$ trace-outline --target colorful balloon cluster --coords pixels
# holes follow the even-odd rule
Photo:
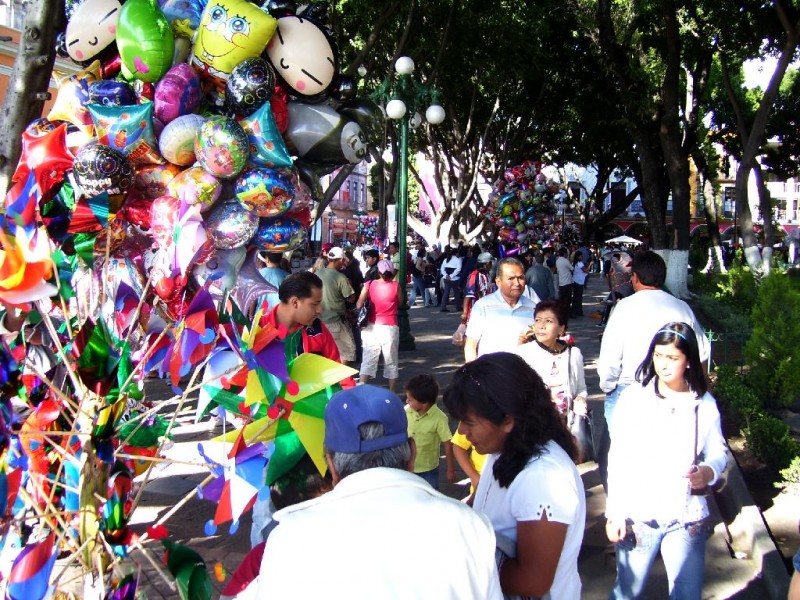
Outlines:
[[[71,235],[94,234],[94,244],[81,240],[84,256],[104,254],[104,244],[111,242],[110,255],[131,264],[138,289],[155,274],[160,283],[152,287],[171,317],[183,314],[199,282],[192,279],[193,268],[239,246],[279,252],[296,249],[306,242],[312,200],[321,198],[320,177],[347,163],[359,163],[366,155],[366,135],[373,130],[380,111],[371,102],[354,99],[354,82],[339,74],[337,46],[325,24],[326,6],[317,3],[298,8],[290,2],[273,2],[263,9],[245,0],[66,0],[69,21],[60,46],[63,53],[86,68],[62,82],[55,104],[45,120],[25,134],[30,143],[22,163],[30,162],[37,148],[62,158],[67,165],[64,187],[69,186],[78,206],[63,209],[96,212],[94,199],[106,193],[101,229],[111,228],[115,234],[107,236],[96,230],[96,219],[89,219],[92,232],[72,224]],[[58,194],[61,180],[38,185],[46,197]],[[135,253],[148,248],[153,250],[150,258]]]
[[[558,182],[547,177],[542,170],[543,166],[542,162],[526,161],[520,165],[507,169],[501,178],[496,181],[489,198],[489,205],[484,211],[485,216],[497,227],[499,241],[508,246],[525,246],[552,240],[557,233],[559,224],[555,217],[557,211],[556,204],[561,197],[562,192]]]
[[[363,238],[363,243],[370,244],[375,244],[378,240],[378,218],[367,214],[358,214],[355,215],[357,219],[356,232],[359,238]]]

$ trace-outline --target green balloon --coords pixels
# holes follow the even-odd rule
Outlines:
[[[155,82],[161,79],[172,65],[174,46],[174,36],[169,23],[164,13],[157,4],[156,0],[129,0],[122,5],[119,16],[116,40],[122,63],[122,74],[127,79],[138,79],[145,82]]]

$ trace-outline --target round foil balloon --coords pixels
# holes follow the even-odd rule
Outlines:
[[[233,200],[220,203],[209,212],[205,220],[208,233],[215,247],[222,249],[232,249],[246,244],[253,236],[259,224],[258,218],[251,212],[242,206],[238,201]]]
[[[169,162],[176,165],[187,166],[195,162],[195,140],[200,129],[207,119],[197,114],[188,114],[179,117],[167,124],[159,137],[159,149],[163,157]]]
[[[110,195],[125,193],[132,183],[133,169],[128,159],[119,151],[107,146],[99,144],[91,144],[83,147],[76,156],[73,165],[73,171],[79,185],[87,196],[92,197],[106,191]]]
[[[236,196],[243,206],[252,211],[259,217],[273,217],[282,214],[291,208],[294,194],[294,189],[290,177],[278,170],[267,168],[254,168],[243,172],[237,180],[235,190]]]
[[[307,230],[300,222],[284,217],[261,219],[252,242],[261,250],[269,252],[285,252],[299,248],[306,242]]]
[[[192,113],[199,105],[202,99],[202,93],[199,77],[193,68],[185,63],[173,65],[156,86],[154,100],[156,118],[166,124],[180,116]]]
[[[226,83],[226,89],[224,103],[224,107],[227,113],[238,116],[247,116],[253,113],[256,109],[270,100],[275,83],[275,76],[271,65],[261,57],[247,58],[237,65],[231,73]]]
[[[201,127],[195,143],[195,152],[198,160],[207,171],[217,177],[225,179],[235,177],[245,167],[249,154],[249,145],[247,136],[241,126],[232,119],[224,117],[212,117]]]
[[[89,103],[94,104],[116,106],[133,105],[137,103],[136,93],[128,83],[114,80],[102,80],[89,84]]]
[[[201,212],[210,208],[221,195],[222,185],[220,181],[201,167],[190,167],[179,174],[171,181],[167,188],[167,193],[178,198],[187,204],[192,205],[199,204]]]
[[[147,165],[136,169],[132,185],[128,193],[128,200],[135,198],[143,198],[151,200],[167,194],[167,186],[172,179],[180,173],[180,168],[171,164],[163,164],[161,165]]]

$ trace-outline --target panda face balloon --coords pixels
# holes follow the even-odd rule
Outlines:
[[[72,59],[79,62],[90,60],[115,41],[117,25],[122,3],[118,0],[86,0],[75,9],[67,25],[65,41],[67,52]]]
[[[297,94],[306,97],[318,96],[328,91],[337,73],[338,65],[336,48],[333,42],[319,25],[309,19],[296,16],[288,16],[278,19],[278,29],[267,47],[267,54],[277,73]]]

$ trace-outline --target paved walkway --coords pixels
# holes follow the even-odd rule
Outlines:
[[[463,363],[463,350],[452,345],[451,337],[459,322],[457,313],[439,313],[438,309],[417,307],[410,310],[411,329],[416,341],[416,351],[401,352],[399,390],[414,373],[432,373],[442,388],[446,386],[454,369]],[[580,466],[587,495],[587,524],[579,566],[583,583],[583,598],[590,600],[607,598],[615,576],[614,558],[604,534],[604,511],[605,499],[594,462]],[[229,536],[226,526],[221,527],[216,536],[208,537],[203,534],[203,524],[213,516],[214,504],[194,498],[175,517],[166,523],[173,539],[187,543],[202,554],[211,570],[217,560],[232,571],[249,548],[250,517],[244,517],[237,533]],[[769,597],[759,576],[759,569],[752,559],[733,559],[725,541],[723,528],[718,527],[710,541],[707,552],[706,581],[703,597],[707,599],[761,599]],[[601,309],[606,283],[596,274],[589,278],[584,300],[586,317],[571,321],[569,329],[585,357],[587,385],[590,393],[590,407],[594,412],[596,433],[602,426],[602,400],[596,374],[596,361],[599,353],[601,329],[595,326],[600,322],[589,315]],[[141,528],[165,513],[207,475],[205,469],[189,464],[176,464],[156,470],[143,496],[143,502],[134,515]],[[183,424],[175,430],[175,444],[168,454],[172,458],[190,463],[200,461],[195,446],[212,435],[207,424],[191,425],[188,414],[179,418]],[[659,560],[645,596],[650,599],[665,598],[667,588],[665,576]],[[174,597],[151,569],[144,571],[150,581],[148,586],[162,591],[165,597]],[[455,497],[464,497],[467,486],[442,483],[442,492]],[[379,378],[374,383],[380,385],[384,382]]]

